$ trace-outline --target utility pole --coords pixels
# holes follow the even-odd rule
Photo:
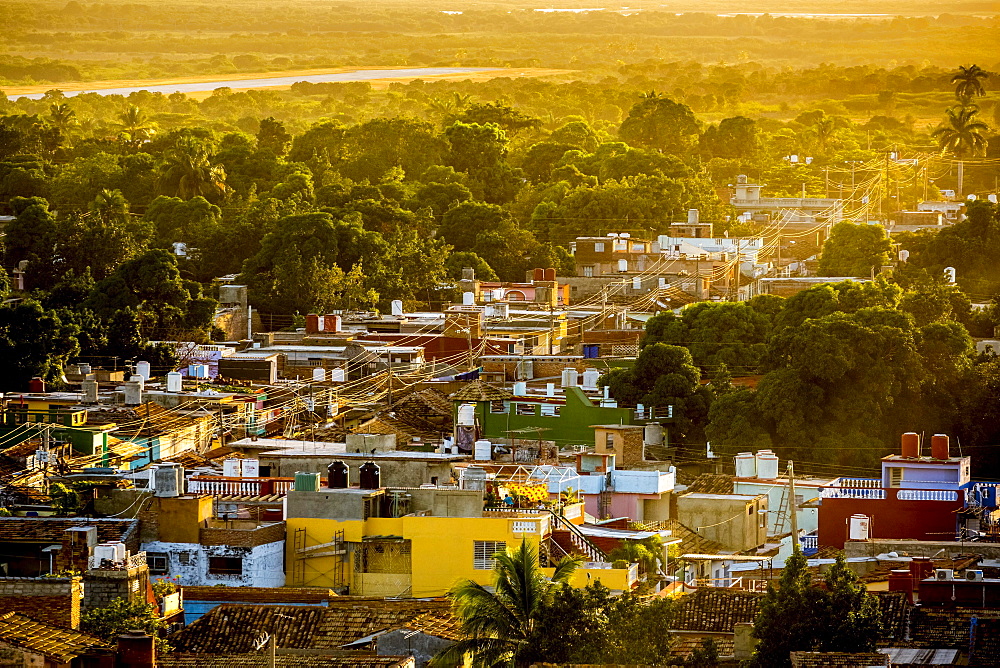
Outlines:
[[[791,508],[790,520],[791,528],[793,550],[799,548],[798,537],[797,506],[795,492],[795,483],[794,462],[790,459],[788,463],[789,485],[789,504]]]
[[[555,328],[553,308],[554,310],[553,301],[555,296],[554,292],[550,295],[549,304],[549,340],[548,353],[550,356],[554,354]]]
[[[393,385],[393,366],[391,346],[386,346],[388,364],[387,377],[387,406],[390,410],[393,405],[393,399],[392,395]]]

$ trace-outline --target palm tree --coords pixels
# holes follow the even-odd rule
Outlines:
[[[50,106],[50,123],[59,130],[64,137],[69,137],[72,127],[77,125],[76,115],[74,110],[65,102],[53,103]]]
[[[226,174],[222,167],[211,163],[212,155],[208,147],[203,141],[191,136],[185,136],[178,139],[174,146],[164,152],[164,161],[160,166],[159,187],[164,194],[171,194],[185,200],[198,196],[204,196],[210,199],[224,196],[227,190],[225,183]]]
[[[981,68],[974,64],[968,67],[959,66],[959,71],[951,78],[951,83],[956,85],[956,97],[966,103],[974,97],[980,97],[985,95],[985,90],[982,80],[989,78],[989,73]]]
[[[958,106],[946,110],[946,118],[939,128],[932,132],[932,136],[936,138],[942,151],[950,153],[958,158],[958,181],[957,192],[961,197],[963,189],[964,167],[963,158],[974,156],[985,148],[987,142],[984,133],[988,131],[988,126],[976,118],[978,107],[974,106]]]
[[[551,580],[545,577],[539,566],[536,548],[523,539],[520,546],[495,554],[492,590],[471,580],[460,582],[450,592],[456,617],[459,621],[464,638],[433,658],[431,663],[435,666],[462,665],[466,657],[470,658],[473,668],[487,668],[514,665],[535,626],[537,612],[541,604],[550,596],[555,585],[567,582],[582,561],[581,557],[564,557],[557,565]]]
[[[644,575],[656,574],[664,560],[664,548],[662,539],[658,534],[639,541],[624,541],[608,554],[608,559],[613,562],[620,560],[639,564],[640,569]]]
[[[118,117],[119,121],[120,137],[124,143],[135,149],[149,139],[155,132],[156,124],[149,119],[147,114],[137,106],[129,105]]]

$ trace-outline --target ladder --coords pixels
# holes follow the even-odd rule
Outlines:
[[[780,535],[783,531],[783,527],[788,519],[789,497],[789,490],[787,486],[782,486],[782,490],[778,509],[775,518],[771,533],[773,535]]]

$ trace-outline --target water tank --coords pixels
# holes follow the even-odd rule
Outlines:
[[[223,475],[226,477],[242,477],[242,469],[241,460],[238,458],[231,458],[223,461]]]
[[[331,489],[343,489],[349,487],[349,467],[343,461],[337,460],[328,465],[327,472],[327,486]]]
[[[89,379],[82,381],[82,401],[86,404],[96,404],[98,401],[98,390],[99,386],[98,381]]]
[[[131,381],[126,382],[124,391],[125,397],[125,405],[130,406],[139,406],[142,402],[142,386],[141,382]]]
[[[367,489],[372,490],[380,488],[380,467],[375,463],[370,461],[362,464],[359,470],[359,485],[361,489]]]
[[[534,268],[532,271],[532,281],[541,281],[545,280],[544,277],[544,269],[540,268]]]
[[[749,452],[743,452],[736,455],[735,460],[736,478],[751,478],[756,477],[756,459],[753,453]]]
[[[644,430],[644,445],[658,446],[663,445],[664,439],[662,424],[653,422],[645,425]]]
[[[769,450],[760,450],[756,456],[757,479],[773,480],[777,478],[779,465],[778,458],[774,453]]]
[[[342,368],[330,369],[330,380],[333,382],[345,382],[346,378],[345,370]]]
[[[175,371],[171,371],[166,375],[167,387],[167,392],[181,392],[183,389],[183,374]]]
[[[465,403],[458,406],[457,425],[462,426],[475,426],[476,408],[476,404],[472,403]]]
[[[911,458],[915,458],[919,457],[920,443],[920,439],[918,434],[913,432],[908,432],[903,434],[902,433],[901,442],[902,446],[901,451],[903,457]]]
[[[94,566],[100,568],[106,561],[110,564],[122,564],[126,556],[126,549],[124,543],[116,541],[101,543],[95,546],[93,552],[93,558],[92,562]]]
[[[29,392],[34,393],[45,393],[45,381],[40,377],[33,377],[29,382]]]
[[[694,225],[699,223],[700,214],[698,209],[692,209],[694,208],[688,210],[687,216],[688,224]]]
[[[556,268],[546,268],[544,271],[544,280],[548,282],[556,282]]]
[[[944,270],[944,274],[946,281],[950,284],[956,284],[956,271],[954,267],[946,267]]]
[[[583,372],[582,379],[582,388],[588,390],[596,390],[598,386],[598,382],[602,373],[598,369],[592,368],[588,368]]]
[[[324,382],[326,379],[326,370],[321,367],[315,367],[312,372],[312,380],[315,382]]]
[[[492,458],[492,445],[490,440],[478,440],[474,442],[474,459],[477,461],[490,461]]]
[[[474,490],[481,491],[485,490],[487,479],[487,471],[481,467],[475,466],[469,466],[463,471],[461,479],[461,488],[467,490]]]
[[[391,315],[396,316],[403,316],[404,314],[403,304],[402,300],[391,300]]]
[[[513,386],[513,394],[516,396],[527,396],[527,386],[525,382],[515,382]]]
[[[551,397],[555,397],[555,384],[550,382],[546,384],[546,396]]]
[[[949,437],[944,434],[936,434],[932,436],[931,443],[931,454],[934,459],[945,460],[950,458],[949,447]]]
[[[566,368],[562,370],[561,381],[561,386],[564,388],[577,386],[578,384],[579,373],[573,368]]]
[[[241,461],[241,470],[242,476],[252,478],[259,477],[260,470],[259,465],[259,460],[252,458],[246,458]]]
[[[136,364],[136,374],[142,377],[145,381],[149,381],[151,377],[151,364],[147,361],[138,361]]]
[[[154,482],[155,496],[160,497],[176,497],[184,494],[184,469],[180,464],[164,462],[160,464],[152,474],[155,478]]]
[[[334,332],[342,332],[342,317],[337,314],[327,314],[323,316],[325,325],[325,331]]]
[[[638,276],[632,278],[632,289],[639,292],[642,288],[642,278]]]
[[[467,306],[471,306],[475,305],[475,294],[472,292],[463,292],[463,305]]]
[[[870,531],[870,518],[862,514],[854,514],[848,520],[848,539],[854,541],[863,541],[869,539]]]
[[[309,472],[296,472],[294,476],[293,491],[318,491],[320,484],[320,474]]]
[[[90,364],[86,363],[79,363],[78,365],[79,373],[85,375],[91,373],[92,369]]]
[[[628,261],[624,259],[618,259],[618,271],[623,273],[628,271]]]

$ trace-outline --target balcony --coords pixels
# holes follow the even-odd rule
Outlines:
[[[192,494],[203,494],[215,496],[284,496],[293,488],[294,478],[259,478],[212,476],[194,476],[189,479],[187,485],[188,492]]]

